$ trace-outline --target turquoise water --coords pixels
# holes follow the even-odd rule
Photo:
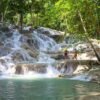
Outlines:
[[[4,79],[0,80],[0,100],[100,100],[100,85],[95,83],[83,82],[71,80],[63,79],[58,78],[60,79],[42,79],[24,80]]]

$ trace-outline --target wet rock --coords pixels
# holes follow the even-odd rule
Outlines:
[[[16,69],[15,74],[23,74],[22,66],[17,66]]]
[[[100,85],[100,74],[94,74],[96,75],[92,75],[92,77],[90,81],[92,82],[99,83]]]
[[[44,51],[44,53],[48,54],[50,57],[56,60],[64,60],[65,59],[64,54],[64,52],[60,51]]]
[[[12,29],[7,28],[9,27],[4,26],[0,28],[1,34],[7,37],[11,37],[13,35],[12,30]]]
[[[3,66],[5,64],[5,60],[4,59],[0,59],[0,62]]]
[[[39,73],[46,73],[46,64],[20,64],[16,65],[16,74],[24,74],[29,72],[30,71],[36,72]]]
[[[1,41],[0,43],[0,47],[2,47],[4,45]]]
[[[99,83],[100,85],[100,65],[94,65],[92,69],[92,71],[91,69],[89,74],[91,77],[91,82]],[[96,69],[95,70],[95,68],[96,68]]]
[[[76,62],[70,63],[72,62],[66,62],[68,63],[65,62],[63,63],[58,63],[56,68],[61,72],[66,75],[72,75],[73,73],[76,69],[78,65]]]
[[[42,27],[40,27],[36,29],[37,31],[37,32],[50,36],[57,35],[55,36],[59,35],[57,36],[61,35],[60,36],[64,35],[64,32],[58,31],[53,29]]]
[[[37,50],[37,48],[36,50],[34,46],[32,47],[31,47],[27,44],[23,44],[21,47],[25,49],[25,51],[26,49],[28,53],[31,57],[36,58],[37,58],[38,54],[39,54]]]
[[[5,34],[7,37],[10,37],[14,34],[12,32],[8,32]]]
[[[21,58],[17,56],[18,57],[13,56],[12,59],[14,62],[20,62],[24,60],[22,59]]]
[[[8,27],[4,26],[5,27],[1,27],[0,30],[3,32],[9,32],[10,30]]]
[[[13,24],[12,29],[19,29],[19,26],[18,25],[14,25]]]
[[[28,66],[28,69],[31,71],[32,70],[39,73],[46,73],[46,65],[44,64],[35,64],[32,66]]]
[[[38,41],[36,40],[34,40],[30,38],[26,40],[28,41],[27,42],[29,46],[39,49]]]
[[[51,37],[57,41],[62,40],[64,33],[65,32],[58,31],[53,29],[42,27],[37,28],[35,31],[37,31],[39,33],[44,34],[50,37]]]
[[[87,94],[89,95],[84,95],[76,98],[75,100],[100,100],[100,94],[99,93],[95,93],[95,91],[92,95],[92,93]]]
[[[27,42],[30,46],[32,46],[34,42],[33,39],[28,39]]]
[[[0,54],[0,56],[5,56],[9,54],[9,52],[10,54],[12,50],[10,49],[12,48],[6,47],[0,47],[0,52],[3,52],[1,53]]]
[[[37,51],[28,50],[28,53],[31,57],[36,58],[38,57],[38,55]]]
[[[24,59],[22,54],[19,53],[21,52],[16,52],[12,54],[12,60],[15,62],[19,62],[24,61]]]
[[[51,58],[54,58],[56,60],[60,60],[65,58],[63,55],[59,54],[55,55],[51,55]]]
[[[19,30],[20,33],[25,35],[30,34],[34,31],[30,29],[31,30],[21,30],[23,31]]]

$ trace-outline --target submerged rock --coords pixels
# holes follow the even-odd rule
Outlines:
[[[91,82],[99,83],[100,85],[100,69],[96,70],[95,72],[95,70],[91,72],[90,73],[91,77],[92,75]]]

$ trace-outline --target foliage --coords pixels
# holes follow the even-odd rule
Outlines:
[[[34,26],[32,27],[39,26],[43,26],[48,27],[59,30],[66,31],[70,33],[77,34],[83,34],[84,32],[78,13],[79,10],[83,18],[84,23],[90,36],[100,37],[100,4],[99,0],[1,0],[0,3],[0,20],[3,21],[8,21],[11,23],[19,24],[21,20],[20,21],[20,16],[22,13],[23,17],[23,23],[27,24],[31,24]]]

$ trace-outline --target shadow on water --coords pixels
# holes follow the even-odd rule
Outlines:
[[[100,85],[93,83],[83,82],[70,80],[64,79],[60,79],[54,78],[56,79],[44,79],[28,80],[0,80],[0,100],[100,100]]]

